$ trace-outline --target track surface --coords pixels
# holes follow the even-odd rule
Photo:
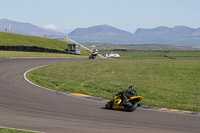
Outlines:
[[[113,110],[108,110],[104,109],[105,103],[86,100],[60,94],[36,87],[26,81],[23,76],[24,72],[32,68],[40,66],[62,62],[83,61],[89,61],[86,59],[54,59],[48,58],[46,59],[0,59],[0,126],[24,129],[52,133],[97,133],[108,132],[119,133],[123,132],[128,133],[137,132],[144,133],[187,133],[200,132],[200,117],[196,116],[149,110],[138,108],[133,113]]]

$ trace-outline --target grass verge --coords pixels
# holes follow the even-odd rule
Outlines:
[[[145,98],[142,101],[144,105],[177,109],[183,110],[187,110],[200,112],[200,87],[199,89],[200,84],[199,80],[200,70],[200,60],[186,60],[154,59],[138,59],[136,60],[109,60],[84,62],[80,62],[64,63],[43,67],[32,71],[28,73],[27,77],[33,82],[42,86],[52,89],[57,89],[61,91],[77,92],[108,99],[111,99],[113,94],[127,89],[129,85],[134,85],[139,95],[141,95]]]
[[[65,57],[80,58],[88,58],[88,56],[86,55],[79,55],[67,54],[51,53],[35,52],[27,52],[11,51],[0,51],[0,58],[4,58],[19,57]]]
[[[0,133],[35,133],[37,132],[32,132],[28,131],[20,130],[15,129],[3,128],[0,127]]]

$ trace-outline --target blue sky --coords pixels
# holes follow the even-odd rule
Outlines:
[[[125,30],[134,33],[137,28],[154,28],[160,26],[164,26],[173,27],[178,25],[182,25],[187,26],[193,28],[200,28],[200,0],[0,0],[0,19],[6,18],[12,20],[22,22],[26,22],[42,27],[50,28],[54,30],[63,32],[67,33],[77,28],[85,28],[98,25],[107,24],[122,30]]]

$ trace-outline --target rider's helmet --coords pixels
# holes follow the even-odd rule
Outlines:
[[[137,92],[134,90],[134,86],[129,86],[129,90],[128,88],[129,92],[129,94],[136,96],[137,96]]]
[[[93,50],[94,54],[95,53],[99,51],[96,49]]]
[[[127,89],[134,90],[134,86],[129,86],[129,88]]]

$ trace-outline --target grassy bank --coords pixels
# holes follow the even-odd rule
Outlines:
[[[67,45],[70,44],[69,42],[61,41],[53,39],[44,38],[38,37],[21,35],[9,33],[6,33],[0,32],[0,46],[33,46],[57,50],[64,51],[67,49]],[[48,53],[36,52],[32,52],[6,51],[0,51],[0,58],[17,57],[81,57],[81,58],[85,56],[85,58],[89,56],[90,54],[90,52],[86,51],[83,49],[81,49],[82,56],[81,54],[81,56],[69,54],[64,54]]]
[[[68,47],[66,46],[70,43],[68,42],[60,41],[58,40],[45,38],[30,36],[15,34],[10,33],[6,33],[0,32],[0,46],[34,46],[46,48],[50,49],[54,49],[63,51]]]
[[[181,60],[159,59],[138,59],[136,60],[114,60],[83,62],[66,63],[54,65],[49,66],[34,70],[28,73],[28,78],[35,83],[52,89],[57,89],[63,91],[73,92],[77,92],[91,95],[107,99],[111,99],[113,94],[125,90],[130,85],[134,85],[139,95],[144,96],[143,103],[145,105],[158,107],[162,107],[185,110],[196,111],[200,112],[200,96],[200,87],[199,89],[200,84],[199,80],[200,70],[200,60]]]

